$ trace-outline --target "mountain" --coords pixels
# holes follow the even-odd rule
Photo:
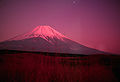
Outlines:
[[[0,49],[16,50],[29,51],[46,52],[64,53],[77,54],[101,54],[106,53],[95,49],[89,48],[74,41],[73,41],[67,37],[63,35],[49,26],[37,26],[33,31],[20,35],[19,35],[8,40],[0,43]]]

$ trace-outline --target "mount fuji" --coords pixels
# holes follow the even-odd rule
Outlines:
[[[47,52],[62,53],[79,54],[88,54],[86,55],[93,54],[102,54],[106,53],[92,48],[89,48],[74,41],[63,35],[51,27],[49,26],[37,26],[33,31],[20,35],[14,37],[6,41],[0,43],[0,50],[6,49],[9,50],[17,50],[28,51],[43,52]]]

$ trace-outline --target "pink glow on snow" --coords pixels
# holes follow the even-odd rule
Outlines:
[[[46,36],[54,38],[53,37],[61,38],[62,37],[66,37],[52,28],[53,27],[47,26],[40,26],[40,25],[36,27],[32,32],[32,34],[37,36],[40,35],[42,36],[43,34],[46,38]]]
[[[18,40],[27,39],[35,37],[40,37],[48,41],[49,41],[48,38],[53,38],[51,39],[56,38],[60,40],[63,40],[63,38],[68,38],[57,31],[52,28],[53,27],[47,26],[39,26],[41,25],[37,26],[34,30],[33,28],[33,31],[26,33],[22,35],[20,35],[10,39],[11,40]]]

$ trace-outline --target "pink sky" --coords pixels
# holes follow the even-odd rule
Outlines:
[[[21,34],[33,30],[36,26],[41,25],[49,25],[58,31],[72,39],[84,45],[101,50],[109,52],[114,53],[120,54],[120,32],[120,14],[119,7],[120,9],[120,4],[119,0],[1,0],[0,3],[0,7],[1,11],[0,16],[0,41],[3,41],[15,36],[18,34]]]

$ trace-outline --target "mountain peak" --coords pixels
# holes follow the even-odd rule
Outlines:
[[[40,26],[40,25],[36,27],[31,33],[32,35],[36,35],[48,37],[52,37],[51,38],[55,37],[59,38],[60,37],[66,37],[51,27],[49,26]]]
[[[29,38],[40,37],[46,40],[49,38],[56,38],[62,40],[64,40],[62,39],[66,37],[51,27],[46,25],[42,26],[40,25],[38,26],[30,32],[26,33],[26,34],[15,37],[10,40],[20,40]]]
[[[41,25],[37,26],[35,29],[34,28],[32,32],[35,33],[40,34],[46,30],[46,32],[50,32],[48,31],[53,30],[52,27],[48,26],[39,26]]]

